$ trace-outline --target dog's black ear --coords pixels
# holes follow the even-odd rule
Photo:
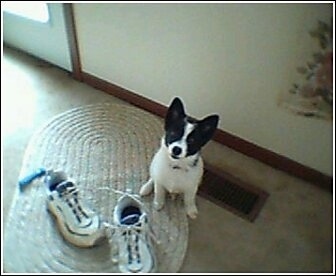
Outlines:
[[[183,104],[181,100],[177,97],[175,97],[169,107],[167,113],[165,117],[165,128],[166,130],[170,128],[170,126],[179,121],[184,119],[186,116]]]
[[[214,135],[215,131],[217,128],[219,120],[219,116],[217,115],[211,115],[207,117],[198,122],[198,127],[200,131],[202,139],[202,146],[206,144],[212,137]]]

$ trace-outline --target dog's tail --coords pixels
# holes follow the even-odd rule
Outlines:
[[[150,194],[153,191],[154,187],[154,181],[151,179],[149,179],[141,188],[139,193],[140,193],[141,196],[145,196]]]

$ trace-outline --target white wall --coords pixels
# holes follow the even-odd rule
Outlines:
[[[210,113],[218,113],[221,117],[220,128],[226,131],[327,174],[332,175],[332,122],[296,116],[277,106],[279,94],[289,89],[298,76],[295,69],[311,59],[311,53],[318,47],[307,32],[316,27],[317,19],[328,20],[332,17],[332,4],[75,4],[74,9],[83,71],[123,87],[165,105],[169,104],[173,96],[177,95],[184,99],[189,113],[196,117],[203,117]]]
[[[48,4],[50,19],[47,23],[43,23],[5,12],[3,14],[3,39],[7,44],[15,47],[63,68],[69,71],[72,71],[71,61],[69,47],[67,39],[62,4],[51,3],[53,4]]]

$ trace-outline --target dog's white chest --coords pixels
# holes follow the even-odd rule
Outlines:
[[[163,186],[170,193],[185,193],[186,191],[196,189],[194,188],[198,186],[202,176],[203,170],[203,162],[200,156],[197,163],[191,166],[187,164],[179,163],[178,161],[174,162],[172,160],[168,159],[164,151],[159,150],[153,159],[151,166],[151,175],[154,181],[154,182],[158,183]]]

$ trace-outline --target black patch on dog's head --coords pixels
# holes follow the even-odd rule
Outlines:
[[[212,137],[217,127],[219,119],[219,115],[212,115],[194,123],[195,127],[193,131],[187,136],[187,156],[193,155],[197,153]]]
[[[165,140],[166,146],[167,146],[172,143],[179,140],[183,137],[185,125],[185,120],[186,116],[183,105],[180,99],[175,97],[168,109],[165,119],[165,134],[166,132]]]
[[[187,146],[186,151],[186,155],[185,157],[193,155],[200,151],[200,150],[212,137],[217,127],[219,119],[219,115],[211,115],[201,120],[197,120],[190,117],[186,115],[183,105],[182,101],[178,98],[174,98],[174,99],[168,109],[165,119],[165,144],[168,148],[169,145],[182,139],[185,133],[187,123],[191,123],[194,127],[192,131],[191,131],[186,138],[186,142]]]

